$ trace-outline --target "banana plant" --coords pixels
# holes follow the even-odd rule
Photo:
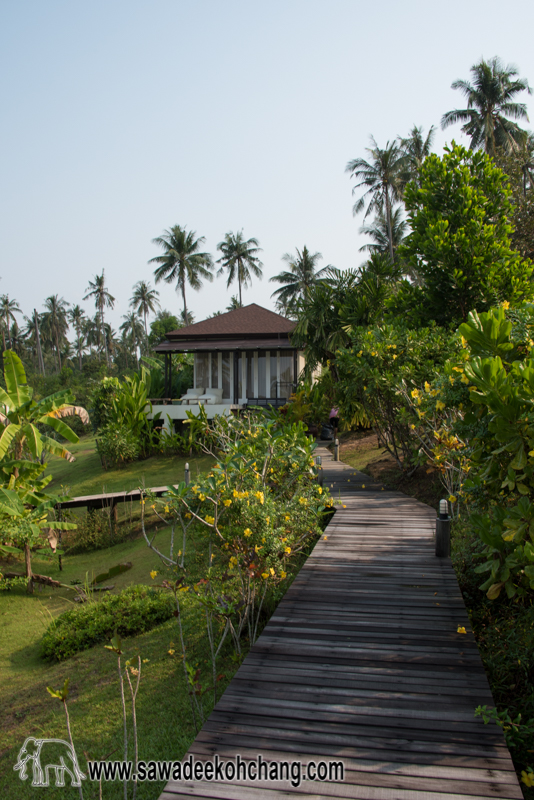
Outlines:
[[[89,422],[89,415],[85,409],[74,405],[74,398],[70,390],[63,390],[38,401],[33,399],[33,389],[28,386],[23,365],[19,357],[10,349],[3,353],[4,376],[6,391],[0,387],[0,459],[4,459],[10,450],[16,460],[21,460],[26,452],[36,459],[40,459],[44,449],[69,461],[74,461],[72,454],[55,439],[42,434],[38,426],[47,426],[72,443],[77,443],[78,437],[62,419],[77,414],[85,424]]]

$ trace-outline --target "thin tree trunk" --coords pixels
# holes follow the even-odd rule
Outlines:
[[[392,264],[394,263],[394,255],[392,239],[391,213],[388,189],[386,188],[385,198],[386,204],[386,215],[388,234],[389,244],[389,248],[390,256]]]
[[[38,360],[40,370],[43,376],[45,376],[45,372],[44,361],[41,346],[40,335],[39,330],[37,313],[34,308],[34,320],[36,336],[36,341]]]
[[[185,286],[185,275],[182,284],[182,290],[184,305],[184,325],[187,326],[188,322],[188,314],[186,301]]]
[[[60,373],[62,367],[61,362],[60,350],[59,345],[59,341],[58,330],[56,326],[56,350],[58,359],[59,367],[59,371]]]
[[[5,329],[3,327],[2,329],[2,332],[3,348],[4,353],[6,350]]]
[[[26,576],[28,580],[27,589],[28,593],[32,593],[33,591],[32,571],[31,566],[31,553],[30,548],[28,543],[25,542],[24,549]]]
[[[238,270],[238,275],[239,295],[239,302],[241,308],[242,306],[242,298],[241,281],[241,277]]]

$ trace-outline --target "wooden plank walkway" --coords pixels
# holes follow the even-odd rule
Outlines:
[[[501,731],[473,716],[477,704],[494,704],[450,559],[437,559],[434,554],[435,510],[400,493],[390,492],[343,464],[334,462],[324,446],[321,450],[325,482],[341,506],[188,752],[198,759],[242,757],[248,759],[315,761],[342,760],[346,768],[343,782],[304,781],[298,788],[289,782],[212,781],[170,781],[159,800],[175,800],[182,797],[269,800],[297,795],[303,798],[358,798],[362,800],[456,800],[463,798],[523,798]],[[458,626],[465,626],[467,634],[457,633]]]

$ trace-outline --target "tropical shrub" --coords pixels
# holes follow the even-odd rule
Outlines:
[[[371,328],[358,328],[353,330],[353,340],[350,347],[340,348],[336,355],[339,379],[336,388],[336,400],[339,404],[341,416],[350,420],[363,412],[376,431],[382,444],[393,456],[402,469],[412,468],[419,462],[413,457],[417,449],[411,425],[413,421],[411,415],[406,413],[408,404],[402,386],[412,389],[432,381],[439,375],[444,363],[457,347],[454,338],[442,329],[434,326],[417,330],[410,330],[397,325],[384,324]]]
[[[132,636],[151,629],[172,617],[174,612],[174,604],[172,598],[166,593],[153,587],[138,585],[129,587],[117,594],[109,594],[98,601],[92,601],[68,610],[62,614],[49,625],[42,639],[41,652],[44,658],[58,661],[66,659],[100,642],[106,642],[115,634],[122,636]]]
[[[96,441],[97,449],[100,455],[104,468],[108,469],[126,464],[139,458],[141,451],[141,443],[138,435],[130,428],[126,425],[118,422],[110,422],[100,430]]]
[[[128,525],[124,522],[119,525],[112,525],[108,511],[91,509],[82,517],[76,519],[76,529],[63,536],[63,545],[66,552],[70,555],[85,552],[90,552],[110,547],[128,539],[131,535],[131,531]]]

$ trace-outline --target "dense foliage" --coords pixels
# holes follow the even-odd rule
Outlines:
[[[42,657],[53,660],[63,660],[100,642],[106,642],[116,634],[123,636],[130,636],[149,630],[173,616],[174,606],[172,599],[166,593],[152,587],[139,585],[130,587],[117,594],[109,594],[98,601],[92,601],[75,607],[63,613],[49,625],[42,639]]]

